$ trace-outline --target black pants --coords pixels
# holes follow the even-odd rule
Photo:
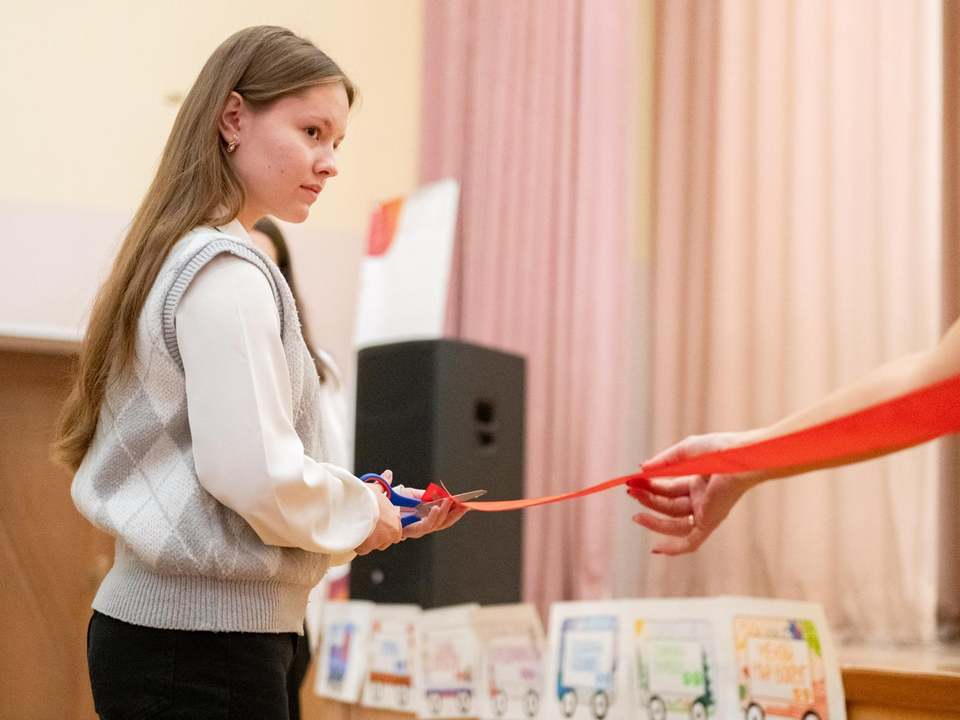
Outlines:
[[[306,626],[304,626],[304,635],[298,643],[292,665],[287,678],[287,688],[289,700],[289,712],[290,720],[300,720],[300,688],[307,673],[311,656],[310,651],[310,645],[306,631]]]
[[[247,720],[289,720],[288,678],[298,643],[307,641],[294,633],[280,634],[165,630],[132,625],[95,612],[88,627],[87,654],[95,708],[101,720]]]

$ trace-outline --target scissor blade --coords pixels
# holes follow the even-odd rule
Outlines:
[[[477,490],[451,496],[452,499],[458,502],[468,502],[478,498],[486,494],[487,490]]]
[[[458,502],[468,502],[486,494],[487,490],[478,490],[450,496],[452,499]],[[421,518],[426,517],[433,506],[441,504],[445,498],[432,501],[421,503],[415,511],[415,515]]]

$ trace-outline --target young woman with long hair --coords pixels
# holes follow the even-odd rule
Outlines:
[[[260,26],[234,33],[208,59],[177,115],[156,173],[95,302],[81,349],[75,386],[65,406],[55,450],[61,461],[76,471],[71,494],[82,514],[116,538],[115,560],[94,601],[88,636],[88,660],[96,710],[102,718],[288,718],[286,678],[302,628],[307,596],[331,564],[451,525],[463,514],[445,504],[425,520],[401,530],[398,513],[385,497],[343,469],[324,462],[317,371],[302,336],[293,295],[276,265],[249,240],[248,231],[267,213],[288,222],[303,222],[326,182],[338,174],[334,152],[342,139],[357,90],[340,68],[312,43],[283,28]]]

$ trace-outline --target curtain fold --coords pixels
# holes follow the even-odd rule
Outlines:
[[[810,1],[701,3],[690,0],[660,0],[657,6],[658,37],[656,249],[653,257],[651,443],[660,449],[691,433],[762,426],[889,360],[935,344],[940,330],[940,65],[940,5],[935,2]],[[930,445],[850,468],[768,484],[751,492],[697,554],[678,559],[653,558],[644,569],[643,591],[659,596],[729,593],[816,599],[824,603],[835,629],[848,640],[931,640],[936,628],[938,447]]]
[[[737,1],[653,0],[654,11],[638,15],[627,0],[426,1],[421,180],[457,177],[464,185],[447,323],[449,335],[518,352],[528,357],[527,495],[562,493],[622,472],[625,448],[641,440],[622,436],[624,378],[646,381],[646,446],[654,452],[691,433],[765,425],[889,360],[936,343],[952,276],[946,221],[954,216],[940,202],[947,110],[942,107],[944,9],[937,0]],[[847,640],[932,640],[950,563],[940,540],[943,492],[940,446],[933,444],[869,463],[766,485],[750,493],[700,552],[680,559],[639,558],[639,594],[664,596],[730,593],[815,599],[824,603],[838,635]],[[610,511],[619,499],[609,494],[526,513],[525,595],[535,602],[608,596],[610,558],[644,548],[639,529],[635,547],[612,548]],[[631,41],[654,36],[652,183],[636,188],[634,117]],[[648,246],[629,247],[638,193],[650,193],[653,234]],[[628,320],[638,278],[650,283],[648,321]],[[649,328],[649,349],[639,353],[632,324]],[[637,33],[638,16],[653,20],[652,32]]]
[[[942,46],[943,50],[942,94],[943,100],[942,157],[942,325],[948,328],[960,315],[960,2],[943,2]],[[943,441],[941,461],[938,622],[942,639],[956,642],[960,637],[960,569],[956,560],[960,555],[960,532],[956,520],[956,509],[960,504],[960,437],[954,436]]]
[[[421,152],[421,181],[454,177],[462,182],[460,224],[454,256],[446,327],[447,335],[523,354],[527,359],[526,493],[531,496],[561,493],[612,477],[618,465],[621,378],[624,371],[624,330],[629,174],[627,101],[632,11],[628,0],[466,0],[462,2],[424,0],[424,86]],[[610,524],[606,521],[613,498],[608,495],[540,508],[525,514],[525,597],[544,608],[553,600],[609,596]]]

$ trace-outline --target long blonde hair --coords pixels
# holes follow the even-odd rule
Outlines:
[[[357,90],[338,65],[312,43],[281,27],[257,26],[238,31],[219,46],[204,65],[178,113],[153,180],[134,217],[108,277],[97,294],[79,354],[76,381],[62,411],[54,451],[55,459],[76,471],[93,439],[109,377],[129,370],[135,356],[136,329],[143,305],[172,246],[194,227],[223,225],[235,219],[245,204],[244,188],[228,161],[227,149],[219,133],[220,116],[231,92],[237,92],[254,111],[264,110],[283,97],[300,93],[320,84],[342,82],[352,108]]]

